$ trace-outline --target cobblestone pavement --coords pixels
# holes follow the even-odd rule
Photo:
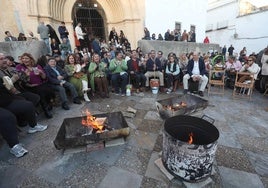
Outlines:
[[[26,133],[27,128],[23,128],[23,132],[20,133],[20,140],[30,152],[19,160],[9,153],[9,147],[3,142],[0,151],[0,187],[6,188],[19,187],[72,187],[125,188],[146,187],[150,188],[163,187],[230,187],[257,188],[268,187],[268,115],[264,109],[268,107],[268,98],[254,91],[252,101],[241,99],[232,100],[231,91],[227,89],[224,96],[214,95],[208,97],[206,93],[204,98],[210,103],[203,113],[215,119],[214,125],[218,128],[220,135],[212,174],[209,179],[211,181],[194,184],[185,183],[178,179],[169,180],[159,169],[154,162],[159,159],[162,148],[162,133],[163,121],[158,115],[155,105],[155,101],[183,93],[181,89],[175,94],[159,94],[155,95],[149,92],[142,94],[125,97],[113,95],[108,99],[95,98],[89,103],[83,103],[82,105],[70,104],[71,110],[65,111],[59,107],[53,109],[55,118],[47,120],[42,114],[38,116],[40,123],[49,125],[48,130],[30,135]],[[126,139],[124,144],[86,153],[84,148],[63,151],[55,149],[53,142],[64,118],[81,116],[81,110],[88,108],[94,114],[121,111],[125,111],[129,106],[137,110],[135,117],[126,119],[130,128],[130,134]]]

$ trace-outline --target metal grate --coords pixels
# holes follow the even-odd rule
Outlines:
[[[74,11],[74,26],[76,26],[79,21],[81,23],[83,28],[92,36],[101,38],[105,38],[105,34],[104,21],[102,15],[101,17],[102,10],[100,9],[92,8],[80,7],[76,7]]]

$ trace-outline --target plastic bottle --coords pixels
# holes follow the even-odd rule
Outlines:
[[[126,91],[126,96],[131,96],[131,92],[129,88],[127,88]]]

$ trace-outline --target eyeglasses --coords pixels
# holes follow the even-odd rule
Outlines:
[[[248,62],[252,62],[254,60],[248,60]]]
[[[161,55],[163,54],[159,54],[157,55]]]

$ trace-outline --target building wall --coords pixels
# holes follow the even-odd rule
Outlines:
[[[268,24],[268,11],[263,11],[248,15],[243,16],[239,16],[239,2],[235,0],[221,0],[222,4],[218,2],[218,5],[210,5],[207,14],[207,25],[213,24],[213,30],[205,33],[209,38],[211,42],[217,42],[221,47],[225,44],[228,48],[232,44],[235,49],[235,53],[239,53],[243,47],[247,48],[248,55],[253,52],[257,53],[261,50],[268,45],[268,27],[264,26]],[[217,23],[227,21],[227,27],[223,29],[217,30]],[[233,35],[237,33],[237,36]]]
[[[167,55],[171,52],[175,53],[178,56],[182,54],[183,53],[198,52],[202,54],[212,51],[218,51],[220,50],[220,46],[217,44],[212,44],[196,43],[188,42],[168,41],[148,40],[139,40],[138,43],[144,53],[148,53],[152,50],[156,50],[157,51],[161,50],[162,51],[164,56],[167,57]]]
[[[10,31],[12,35],[14,35],[16,38],[18,35],[18,29],[16,20],[15,16],[15,12],[12,2],[11,4],[9,0],[1,0],[0,3],[1,3],[2,11],[0,11],[0,41],[4,41],[5,36],[6,36],[4,32],[6,31]]]
[[[205,37],[206,15],[207,5],[207,0],[172,0],[174,1],[166,0],[146,0],[146,16],[144,26],[146,26],[150,32],[150,34],[155,33],[157,37],[160,32],[163,36],[167,29],[174,30],[175,28],[175,22],[181,22],[181,31],[186,30],[188,33],[190,30],[190,25],[196,25],[196,38],[197,42],[202,42]]]

